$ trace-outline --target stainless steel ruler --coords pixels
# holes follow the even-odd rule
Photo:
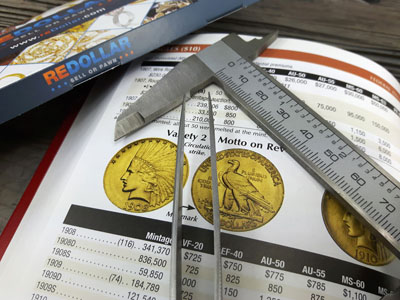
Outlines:
[[[400,184],[377,164],[302,101],[252,61],[277,36],[271,35],[262,39],[246,42],[236,35],[232,34],[195,55],[191,56],[179,64],[140,99],[132,105],[118,118],[115,133],[117,139],[145,125],[180,104],[183,95],[188,92],[192,95],[211,83],[215,83],[221,87],[233,102],[241,108],[254,122],[276,141],[333,194],[342,200],[347,207],[369,226],[372,231],[386,243],[396,256],[400,258]]]

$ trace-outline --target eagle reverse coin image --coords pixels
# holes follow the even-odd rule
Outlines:
[[[284,187],[282,178],[275,166],[267,159],[263,156],[253,151],[242,149],[228,149],[217,153],[218,190],[221,222],[221,228],[232,231],[247,231],[255,229],[269,222],[277,213],[282,205],[284,194]],[[192,197],[195,205],[199,212],[208,222],[212,223],[213,217],[212,203],[211,174],[211,169],[210,158],[207,158],[199,167],[194,176],[192,184]]]

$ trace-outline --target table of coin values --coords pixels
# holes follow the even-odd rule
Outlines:
[[[74,205],[70,209],[55,241],[54,246],[44,263],[33,291],[31,299],[91,299],[95,299],[167,300],[169,291],[170,245],[171,223],[161,221]],[[223,299],[256,299],[260,300],[285,299],[380,299],[380,295],[400,284],[400,280],[367,268],[321,255],[275,244],[238,236],[222,232],[221,240],[222,245]],[[183,231],[182,282],[182,299],[211,299],[214,269],[213,240],[212,231],[184,225]]]

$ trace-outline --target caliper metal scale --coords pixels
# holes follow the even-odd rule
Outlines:
[[[359,217],[393,252],[396,256],[400,258],[400,184],[362,151],[297,97],[263,70],[251,61],[276,38],[276,33],[263,38],[246,42],[236,35],[231,34],[195,55],[189,57],[180,63],[146,93],[119,116],[115,130],[115,140],[134,131],[181,104],[182,96],[187,93],[191,95],[212,83],[219,85],[233,102],[238,106],[261,128],[272,138],[283,147],[329,191],[340,199],[344,205]]]

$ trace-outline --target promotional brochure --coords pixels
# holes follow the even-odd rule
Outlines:
[[[79,84],[135,59],[157,48],[194,31],[230,13],[259,0],[145,0],[79,0],[69,2],[40,15],[28,22],[0,34],[0,106],[0,124],[58,96],[72,89]]]

